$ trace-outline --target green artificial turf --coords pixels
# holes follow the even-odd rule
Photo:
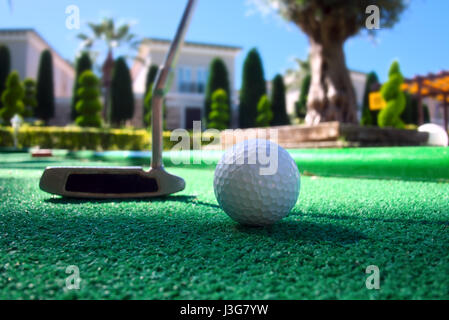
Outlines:
[[[389,299],[449,298],[449,184],[424,182],[303,177],[300,198],[291,215],[270,228],[249,228],[240,226],[219,209],[213,193],[213,169],[172,168],[168,171],[186,178],[187,187],[184,192],[167,198],[150,201],[91,201],[69,200],[46,194],[37,189],[39,178],[45,165],[84,164],[76,161],[34,160],[27,155],[0,154],[0,299],[32,298],[83,299],[101,298],[132,299]],[[69,291],[65,287],[68,265],[78,265],[82,279],[80,290]],[[380,290],[367,290],[365,268],[370,265],[377,265],[381,271]],[[89,161],[88,165],[100,165]]]
[[[375,148],[343,148],[321,149],[289,149],[288,151],[300,168],[301,173],[308,175],[361,178],[376,178],[406,180],[423,181],[449,182],[449,148],[445,147],[377,147]],[[182,165],[188,167],[210,167],[214,168],[223,155],[223,151],[202,150],[164,152],[163,159],[165,167]],[[149,164],[151,160],[151,152],[133,151],[107,151],[103,152],[87,151],[77,151],[75,152],[66,152],[67,158],[97,161],[122,161],[136,165]],[[63,151],[59,150],[60,154],[63,155]]]

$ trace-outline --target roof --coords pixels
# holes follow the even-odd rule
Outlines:
[[[25,33],[30,32],[35,34],[46,46],[52,50],[54,54],[55,54],[70,67],[73,68],[73,67],[72,63],[62,57],[62,55],[56,50],[41,36],[39,32],[32,28],[8,28],[4,29],[0,29],[0,36],[1,34],[10,33]]]
[[[2,28],[4,29],[0,29],[0,33],[8,33],[6,32],[13,33],[21,33],[30,32],[34,32],[38,33],[32,28]]]
[[[440,71],[439,73],[435,74],[420,75],[416,76],[412,79],[406,79],[402,85],[402,89],[414,95],[435,97],[437,100],[449,102],[449,70],[447,71]]]
[[[362,75],[367,76],[368,74],[369,73],[357,70],[348,69],[350,73]]]
[[[184,44],[185,45],[197,47],[210,48],[220,49],[236,51],[241,51],[242,49],[241,47],[228,45],[216,44],[200,42],[185,41]],[[160,38],[146,38],[142,41],[147,42],[155,42],[159,43],[170,44],[172,40]]]

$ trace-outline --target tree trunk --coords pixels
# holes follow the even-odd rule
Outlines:
[[[310,59],[312,79],[308,95],[307,108],[306,123],[310,125],[315,125],[321,122],[330,121],[336,121],[350,123],[354,123],[357,121],[355,92],[346,66],[343,48],[344,41],[337,41],[330,36],[327,40],[322,38],[318,41],[314,37],[310,37]]]

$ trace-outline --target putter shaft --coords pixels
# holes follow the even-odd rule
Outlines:
[[[151,168],[148,172],[139,167],[47,167],[40,180],[40,187],[43,191],[67,197],[80,198],[98,198],[102,199],[119,198],[144,198],[168,195],[185,189],[185,182],[182,178],[169,174],[164,170],[162,160],[162,139],[163,123],[162,106],[165,93],[171,88],[171,72],[175,67],[178,55],[192,14],[193,8],[197,0],[189,0],[181,21],[162,67],[159,71],[154,85],[152,104],[152,147]]]
[[[174,39],[170,47],[162,68],[160,69],[156,78],[152,96],[152,145],[151,168],[158,168],[163,166],[162,160],[163,138],[162,140],[163,124],[163,120],[162,107],[165,93],[171,88],[171,80],[170,74],[175,68],[180,50],[182,46],[187,29],[191,19],[193,10],[197,0],[188,0],[187,6],[185,10]]]

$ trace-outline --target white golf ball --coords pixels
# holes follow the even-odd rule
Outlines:
[[[444,146],[444,147],[448,146],[449,139],[448,138],[448,134],[446,130],[442,127],[438,125],[432,123],[428,123],[428,124],[421,125],[418,129],[419,132],[428,132],[429,136],[427,144],[433,146]]]
[[[295,162],[288,152],[275,143],[265,140],[254,139],[245,141],[235,145],[226,151],[217,165],[214,176],[214,192],[220,207],[234,220],[244,225],[259,226],[268,226],[287,216],[296,203],[300,189],[300,175]]]

